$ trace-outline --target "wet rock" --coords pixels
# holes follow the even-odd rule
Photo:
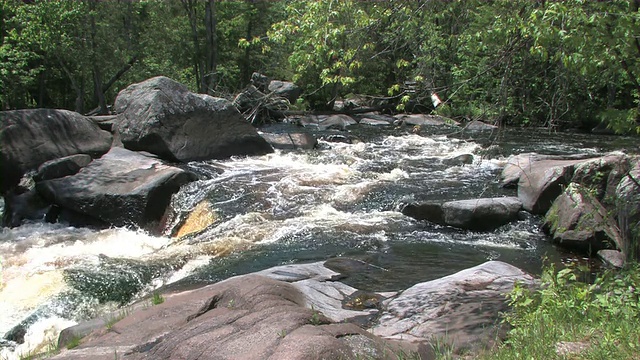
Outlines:
[[[11,192],[5,195],[5,208],[2,217],[2,226],[11,227],[16,227],[21,225],[27,221],[40,221],[44,220],[51,209],[51,203],[47,201],[34,189],[29,189],[22,193],[18,194]]]
[[[349,134],[345,135],[339,134],[331,134],[327,135],[323,135],[319,138],[327,142],[340,143],[353,144],[361,142],[361,140],[355,136]]]
[[[274,149],[288,150],[305,149],[312,149],[317,147],[317,139],[312,134],[306,133],[259,133]]]
[[[522,203],[518,198],[512,197],[503,197],[501,198],[486,198],[446,202],[442,206],[445,224],[455,227],[464,229],[482,231],[488,231],[518,219],[518,212],[522,209]]]
[[[496,131],[500,128],[499,127],[495,125],[489,124],[476,120],[470,122],[465,126],[464,130],[473,131]]]
[[[398,122],[403,124],[415,126],[415,125],[422,126],[428,125],[435,126],[441,126],[446,125],[451,126],[455,126],[459,124],[455,121],[451,119],[436,115],[416,114],[410,114],[408,115],[399,115],[395,116]]]
[[[47,109],[35,109],[31,110],[0,111],[0,175],[0,193],[4,193],[18,184],[22,176],[27,172],[36,168],[47,161],[75,154],[87,154],[93,157],[97,157],[107,152],[111,146],[112,140],[112,134],[102,130],[95,124],[85,117],[72,111]]]
[[[428,203],[417,203],[407,204],[401,208],[401,212],[405,215],[413,218],[417,220],[425,220],[437,224],[441,225],[445,225],[444,214],[442,208],[442,204],[438,203],[426,202]]]
[[[505,294],[512,290],[516,281],[526,285],[534,285],[534,278],[515,267],[502,262],[491,261],[440,279],[418,284],[404,291],[397,297],[392,299],[386,303],[386,309],[380,318],[377,325],[372,328],[372,333],[387,339],[399,339],[412,342],[433,341],[437,339],[441,342],[449,344],[455,353],[470,351],[489,346],[506,334],[497,320],[499,313],[507,310]]]
[[[357,123],[353,118],[347,115],[341,114],[337,115],[332,115],[325,118],[320,118],[318,124],[319,130],[325,131],[330,129],[339,130],[346,130],[347,126],[356,125]]]
[[[588,154],[564,155],[548,155],[533,153],[522,153],[524,154],[513,155],[508,158],[505,166],[501,174],[501,185],[504,187],[515,187],[518,183],[522,174],[523,174],[525,170],[530,169],[534,163],[546,160],[575,161],[576,164],[586,159],[592,159],[594,155]]]
[[[590,253],[610,247],[620,248],[621,238],[616,227],[615,220],[607,214],[607,210],[599,203],[594,194],[590,192],[581,185],[571,183],[561,195],[557,197],[546,214],[543,227],[552,237],[554,241],[564,247]]]
[[[45,198],[63,208],[93,217],[113,226],[138,226],[142,227],[153,226],[160,220],[168,205],[172,194],[176,192],[180,186],[195,179],[193,175],[181,169],[167,165],[158,159],[149,157],[121,148],[113,148],[109,153],[91,163],[72,176],[38,182],[35,187]]]
[[[291,104],[295,104],[297,100],[302,93],[302,89],[298,86],[291,82],[282,81],[276,80],[272,80],[268,86],[268,90],[273,93],[279,96],[286,98]]]
[[[449,157],[442,160],[443,164],[444,164],[448,166],[462,166],[468,164],[472,164],[473,162],[474,158],[473,154],[462,154],[450,157]]]
[[[48,180],[76,174],[80,169],[88,165],[93,159],[88,154],[77,154],[48,161],[40,165],[34,178],[35,181]]]
[[[260,155],[272,152],[272,148],[242,116],[231,102],[225,99],[212,97],[208,95],[191,93],[184,85],[165,77],[160,76],[130,86],[120,92],[115,100],[115,110],[119,117],[118,129],[123,143],[126,148],[137,151],[147,151],[167,160],[183,162],[226,158],[236,155]]]
[[[392,116],[373,113],[366,113],[358,117],[359,121],[359,124],[363,125],[376,126],[388,126],[393,124],[393,122],[397,119]]]

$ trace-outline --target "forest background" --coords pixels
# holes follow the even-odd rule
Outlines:
[[[336,99],[354,97],[393,100],[398,112],[420,104],[432,111],[431,95],[436,93],[443,102],[435,112],[460,120],[482,120],[505,126],[534,126],[589,129],[601,123],[620,133],[640,132],[640,0],[587,1],[503,0],[438,1],[426,0],[353,1],[349,0],[234,1],[196,0],[164,1],[142,0],[0,0],[0,110],[42,107],[71,109],[81,113],[106,114],[118,91],[131,84],[162,74],[185,84],[193,91],[229,98],[249,84],[252,72],[259,72],[275,79],[294,81],[304,89],[302,97],[292,108],[302,110],[330,109]]]

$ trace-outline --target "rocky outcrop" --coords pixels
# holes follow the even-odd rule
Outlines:
[[[160,160],[121,148],[114,148],[101,158],[95,160],[72,176],[38,182],[35,187],[46,199],[64,209],[87,215],[110,225],[119,226],[131,225],[145,227],[150,226],[159,221],[167,208],[172,194],[176,192],[180,186],[195,179],[192,175],[178,168],[166,165]]]
[[[21,178],[26,172],[37,169],[40,165],[47,161],[75,154],[86,154],[92,157],[97,157],[107,152],[111,146],[112,138],[111,134],[102,130],[95,124],[85,117],[72,111],[47,109],[34,109],[32,110],[20,110],[0,112],[0,175],[0,193],[5,193],[18,184]]]
[[[192,161],[225,158],[236,155],[261,155],[274,151],[269,145],[241,115],[230,101],[220,98],[215,98],[208,95],[191,93],[185,86],[166,77],[155,77],[140,83],[131,85],[119,93],[115,102],[115,112],[119,114],[118,127],[122,142],[127,149],[138,151],[147,151],[170,161]]]
[[[54,179],[76,174],[82,168],[88,165],[93,159],[88,154],[76,154],[48,161],[40,165],[34,178],[35,181],[38,181]]]
[[[620,249],[628,257],[640,262],[640,207],[637,205],[640,204],[640,159],[637,157],[633,159],[631,171],[627,172],[618,184],[615,191],[615,197],[616,201],[615,210],[617,215],[618,227],[624,240]]]
[[[435,203],[407,204],[401,211],[404,214],[419,220],[426,220],[435,224],[446,225],[464,229],[479,231],[488,231],[497,228],[518,218],[518,213],[522,208],[522,204],[517,198],[511,197],[503,197],[501,198],[485,198],[466,200],[452,201],[441,204]]]
[[[464,128],[464,130],[473,131],[496,131],[500,128],[499,127],[495,125],[489,124],[476,120],[469,122]]]
[[[583,186],[576,183],[571,183],[560,196],[556,198],[546,215],[543,229],[551,235],[554,242],[566,247],[594,254],[599,250],[610,248],[620,248],[622,241],[614,219],[600,203],[595,194],[589,191]]]
[[[347,285],[334,280],[341,276],[320,263],[279,266],[252,274],[236,277],[198,289],[165,295],[165,301],[159,305],[135,306],[107,330],[101,322],[71,327],[61,334],[60,348],[73,336],[83,336],[94,329],[76,348],[64,351],[52,359],[112,359],[115,353],[121,359],[171,359],[176,358],[211,359],[395,359],[402,355],[418,356],[423,359],[436,359],[430,342],[446,343],[458,354],[487,347],[500,338],[499,313],[507,309],[504,294],[512,289],[515,281],[532,286],[533,278],[513,266],[500,262],[492,261],[446,277],[416,285],[400,293],[371,293],[363,304],[375,305],[354,311],[347,300],[362,293]],[[369,331],[354,324],[360,317],[378,314]]]
[[[515,267],[502,262],[491,261],[440,279],[418,284],[404,291],[398,296],[385,303],[385,310],[379,319],[377,325],[372,328],[372,333],[387,339],[394,339],[414,342],[431,341],[439,341],[450,344],[456,353],[477,349],[490,344],[500,338],[501,326],[495,315],[506,310],[505,294],[512,290],[516,281],[524,285],[534,286],[534,278]]]

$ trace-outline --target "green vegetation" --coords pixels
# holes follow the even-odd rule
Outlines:
[[[399,110],[432,111],[431,97],[435,92],[443,102],[436,113],[461,120],[479,119],[505,125],[586,128],[602,123],[620,132],[639,131],[640,81],[640,14],[636,0],[588,1],[501,0],[439,1],[332,1],[299,0],[287,1],[225,1],[203,0],[159,1],[126,1],[68,0],[34,1],[0,0],[0,108],[4,110],[37,107],[67,108],[82,112],[106,113],[117,92],[129,84],[163,74],[188,85],[194,91],[229,97],[247,85],[254,70],[278,79],[295,81],[305,90],[297,108],[314,109],[331,107],[335,100],[361,93],[374,104],[387,104]]]
[[[640,329],[637,325],[640,317],[640,268],[637,264],[621,271],[607,271],[597,276],[593,283],[586,283],[578,280],[576,269],[568,268],[557,271],[552,267],[547,268],[542,275],[540,287],[535,291],[518,285],[510,295],[510,299],[513,311],[506,315],[506,321],[514,327],[509,333],[507,341],[497,350],[478,357],[484,359],[637,359],[640,355]],[[570,344],[577,352],[560,355],[556,349],[564,344]]]
[[[157,305],[162,304],[165,300],[163,296],[159,293],[157,292],[153,292],[152,298],[151,300],[153,305]]]

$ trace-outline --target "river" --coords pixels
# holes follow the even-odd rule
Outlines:
[[[414,134],[408,129],[386,129],[358,127],[350,132],[363,141],[350,144],[320,141],[321,149],[304,151],[281,151],[265,156],[186,164],[202,179],[183,187],[173,198],[171,225],[180,230],[168,230],[164,236],[152,236],[140,230],[120,228],[101,230],[68,227],[62,224],[33,223],[0,231],[0,257],[2,268],[2,286],[0,292],[0,334],[5,334],[20,324],[26,331],[23,344],[0,339],[0,359],[15,359],[51,342],[62,328],[132,303],[161,288],[198,286],[277,265],[322,260],[334,257],[347,257],[369,263],[344,281],[365,290],[397,290],[491,260],[502,260],[534,273],[539,272],[544,257],[558,259],[564,255],[549,243],[539,229],[540,219],[532,215],[488,233],[468,232],[418,221],[402,215],[399,211],[403,203],[427,200],[451,200],[515,195],[515,190],[499,188],[499,176],[508,155],[532,151],[551,154],[589,153],[595,155],[617,149],[638,150],[632,138],[550,133],[545,130],[506,130],[487,136],[451,133],[449,129],[423,128],[421,134]],[[475,153],[474,163],[461,166],[447,166],[442,160],[463,153]]]

